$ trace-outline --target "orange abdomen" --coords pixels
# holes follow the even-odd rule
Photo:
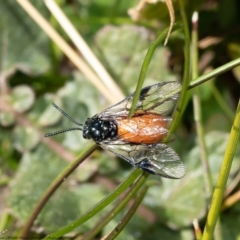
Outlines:
[[[144,115],[133,117],[129,119],[125,119],[117,120],[118,130],[118,134],[119,138],[123,140],[123,141],[135,143],[151,144],[159,142],[167,135],[168,131],[167,126],[168,128],[169,118],[167,120],[162,117],[162,116],[154,114],[146,114],[148,115]]]

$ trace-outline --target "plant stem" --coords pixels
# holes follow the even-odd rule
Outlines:
[[[189,89],[193,88],[221,74],[226,72],[227,71],[231,70],[236,67],[240,65],[240,58],[235,59],[225,64],[220,67],[217,68],[210,72],[203,75],[192,81],[188,88]]]
[[[199,90],[200,89],[196,88],[193,95],[193,99],[194,119],[196,124],[197,136],[199,146],[200,150],[200,156],[202,164],[203,169],[203,173],[205,184],[206,194],[207,204],[208,206],[209,202],[213,187],[211,175],[209,165],[208,158],[207,149],[204,137],[204,130],[202,120],[202,116],[201,103],[199,94]],[[198,67],[198,13],[194,12],[192,20],[192,79],[197,78],[199,74]]]
[[[240,98],[239,101],[236,114],[231,131],[230,136],[227,147],[224,157],[221,169],[219,175],[217,183],[213,194],[211,206],[208,214],[207,221],[205,225],[203,236],[203,240],[210,240],[213,238],[213,234],[215,227],[219,214],[225,189],[233,159],[235,153],[238,145],[240,132]]]
[[[43,239],[56,239],[68,233],[82,224],[91,218],[106,207],[113,201],[135,181],[139,176],[142,172],[140,169],[135,169],[125,180],[125,181],[120,184],[114,191],[107,196],[100,202],[94,206],[94,207],[84,214],[83,214],[81,218],[78,219],[64,227],[58,230],[58,231],[47,236]]]
[[[34,221],[37,217],[38,215],[49,199],[58,188],[74,170],[90,155],[96,150],[97,146],[98,145],[94,144],[90,146],[84,151],[60,174],[49,187],[36,205],[26,223],[21,233],[20,234],[19,239],[22,239],[27,238],[28,233]]]
[[[133,114],[136,107],[137,102],[139,98],[142,87],[145,79],[146,75],[150,62],[155,50],[164,40],[168,32],[168,29],[167,29],[163,31],[158,37],[151,45],[148,50],[143,63],[142,66],[139,77],[137,85],[133,99],[131,107],[129,113],[128,117],[130,118]],[[174,24],[173,29],[173,31],[180,27],[179,26],[178,24]]]
[[[188,23],[183,1],[184,0],[178,0],[178,4],[180,13],[182,19],[184,35],[185,36],[184,55],[184,69],[183,76],[182,89],[178,105],[173,117],[174,120],[171,125],[169,130],[172,134],[176,129],[180,121],[182,113],[183,113],[184,106],[187,99],[186,97],[190,79],[190,36]]]
[[[136,211],[139,205],[142,201],[148,189],[148,187],[146,184],[141,191],[138,194],[133,204],[127,213],[122,220],[114,229],[105,239],[106,240],[111,240],[116,238],[121,232],[130,220],[131,219],[133,215]]]
[[[139,189],[143,184],[146,180],[148,175],[146,174],[148,173],[144,172],[142,174],[137,180],[132,187],[128,189],[124,196],[118,203],[105,217],[101,218],[99,222],[97,223],[93,229],[81,238],[81,240],[88,240],[93,239],[93,237],[97,235],[107,223],[119,213],[135,195]]]

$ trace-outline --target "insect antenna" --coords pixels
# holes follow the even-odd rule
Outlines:
[[[77,122],[71,117],[63,110],[54,103],[51,104],[67,118],[72,122],[80,127],[78,128],[72,128],[61,130],[51,133],[45,135],[45,137],[53,136],[56,135],[64,133],[68,131],[79,130],[83,131],[82,130],[83,124],[81,124]]]
[[[60,130],[55,132],[46,134],[45,137],[53,136],[56,135],[64,133],[70,131],[77,130],[81,130],[82,132],[82,128],[70,128],[68,129]]]
[[[67,118],[72,122],[76,124],[77,125],[82,127],[84,125],[77,122],[71,117],[63,110],[54,103],[51,104],[59,111]]]

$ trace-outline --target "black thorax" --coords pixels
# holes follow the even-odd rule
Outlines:
[[[85,123],[83,129],[83,137],[86,139],[92,139],[96,142],[100,142],[104,140],[111,139],[117,136],[117,124],[112,120],[113,121],[107,120],[102,120],[99,118],[88,118]]]

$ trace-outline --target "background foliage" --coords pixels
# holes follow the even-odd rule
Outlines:
[[[0,232],[8,228],[7,234],[16,236],[39,199],[50,184],[75,156],[91,143],[82,139],[81,132],[75,131],[54,137],[47,143],[44,139],[44,134],[62,129],[71,127],[71,123],[50,105],[53,101],[80,123],[111,104],[63,54],[58,48],[14,0],[0,2],[0,164]],[[169,24],[169,16],[165,3],[147,4],[139,14],[136,22],[136,1],[100,1],[71,0],[73,1],[57,1],[61,8],[89,45],[122,90],[127,95],[135,89],[142,63],[149,45]],[[176,134],[176,141],[170,144],[181,157],[186,167],[186,176],[180,180],[161,179],[152,175],[149,179],[159,182],[149,189],[139,209],[127,226],[117,239],[194,239],[193,220],[198,218],[200,227],[204,226],[209,203],[206,194],[200,157],[200,149],[197,141],[192,102],[190,98]],[[55,231],[78,218],[118,185],[131,172],[131,165],[98,148],[64,183],[51,198],[35,222],[32,233],[42,236]],[[240,57],[239,31],[240,17],[240,1],[202,1],[184,1],[189,20],[193,10],[199,11],[199,73],[205,73],[234,59]],[[226,147],[240,92],[240,68],[238,67],[198,87],[202,108],[203,124],[211,175],[215,185]],[[144,85],[146,86],[162,81],[181,80],[183,69],[183,52],[184,36],[180,30],[173,33],[166,47],[159,47],[154,54]],[[222,239],[235,239],[239,238],[240,212],[239,197],[221,213]],[[239,192],[240,149],[237,150],[232,167],[225,202]],[[69,38],[48,11],[43,2],[34,0],[33,4],[71,45]],[[72,236],[82,235],[91,229],[104,213],[101,213],[73,231]],[[104,236],[120,221],[124,213],[121,213],[105,227],[99,236]],[[175,1],[176,21],[180,20]]]

